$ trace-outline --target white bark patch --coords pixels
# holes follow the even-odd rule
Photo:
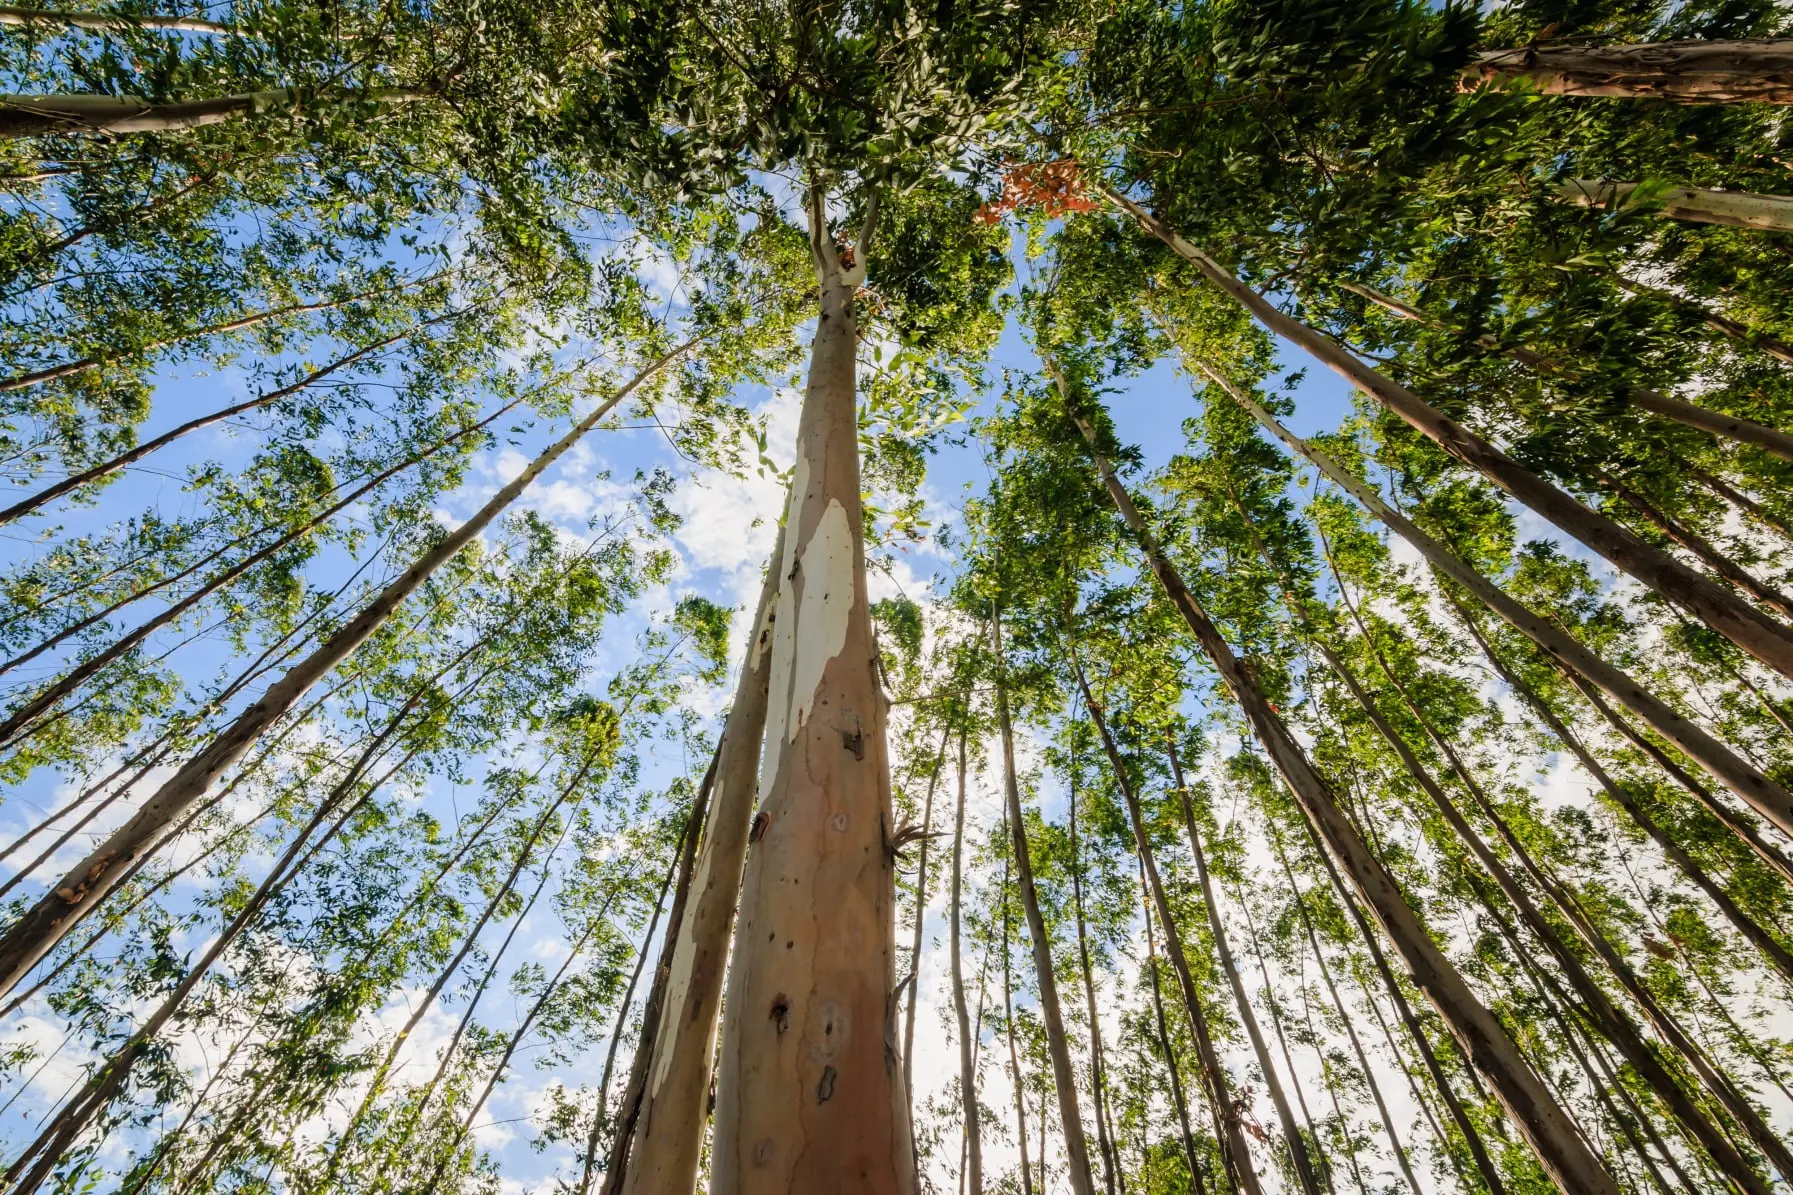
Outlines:
[[[775,605],[767,713],[759,790],[762,794],[768,792],[777,773],[785,740],[785,725],[791,701],[790,686],[797,630],[795,584],[792,577],[798,554],[797,533],[799,516],[809,477],[809,468],[804,444],[799,442],[785,518],[784,547],[781,559],[772,563],[778,570],[778,596]]]
[[[786,721],[786,735],[793,741],[810,713],[825,667],[844,647],[855,593],[854,540],[845,509],[838,500],[831,499],[802,555],[804,587],[796,622],[797,639],[791,687],[791,709]]]

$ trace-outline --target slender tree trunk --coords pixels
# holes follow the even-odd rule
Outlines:
[[[423,88],[397,87],[361,91],[341,90],[306,97],[298,89],[284,88],[170,103],[154,103],[140,99],[94,94],[33,95],[0,95],[0,140],[51,135],[121,136],[131,134],[173,132],[231,121],[279,110],[301,111],[306,106],[346,106],[360,104],[384,107],[433,98],[434,92]]]
[[[1607,1036],[1735,1185],[1756,1195],[1767,1195],[1768,1187],[1657,1057],[1634,1023],[1607,996],[1520,883],[1378,711],[1372,700],[1347,672],[1341,676],[1403,760],[1403,764],[1514,907],[1529,930],[1546,946],[1584,1006],[1590,1010]],[[1786,1152],[1750,1105],[1703,1061],[1703,1054],[1648,993],[1598,929],[1585,918],[1572,896],[1550,881],[1507,827],[1448,741],[1431,724],[1376,650],[1359,620],[1359,626],[1374,659],[1411,714],[1444,757],[1522,865],[1636,1001],[1665,1041],[1693,1067],[1713,1095],[1748,1128],[1772,1161],[1775,1151]],[[1358,612],[1340,592],[1355,619]]]
[[[1245,916],[1250,944],[1263,986],[1263,997],[1270,1012],[1273,1029],[1277,1037],[1280,1052],[1300,1109],[1307,1140],[1312,1146],[1316,1167],[1329,1195],[1336,1195],[1331,1164],[1321,1148],[1321,1140],[1305,1098],[1299,1074],[1296,1069],[1285,1031],[1249,902],[1239,895],[1238,902]]]
[[[1308,1195],[1319,1195],[1320,1185],[1302,1135],[1282,1085],[1232,953],[1208,868],[1193,804],[1173,738],[1167,737],[1167,749],[1209,926],[1215,944],[1216,952],[1270,1095],[1301,1189]]]
[[[689,901],[696,867],[698,846],[707,823],[711,799],[720,763],[723,743],[719,742],[699,786],[697,797],[678,844],[673,898],[655,966],[654,976],[643,1007],[642,1024],[615,1123],[613,1137],[607,1158],[601,1195],[619,1195],[629,1173],[635,1128],[654,1059],[654,1028],[659,1022],[671,977],[673,960]],[[608,1058],[600,1091],[600,1116],[604,1107],[611,1070]],[[652,925],[642,947],[644,955],[653,929]],[[613,1037],[609,1055],[613,1058],[617,1042]],[[599,1129],[594,1125],[593,1142]],[[589,1159],[585,1174],[591,1173]]]
[[[905,1005],[902,1055],[904,1072],[904,1089],[909,1099],[912,1119],[914,1094],[913,1075],[914,1031],[919,992],[919,970],[923,944],[928,886],[928,867],[932,829],[932,812],[934,796],[944,762],[951,724],[942,727],[942,739],[928,781],[924,803],[916,877],[916,906],[912,932],[907,999]]]
[[[1471,431],[1443,415],[1411,391],[1361,361],[1331,338],[1286,315],[1132,201],[1110,190],[1109,197],[1272,331],[1307,351],[1462,464],[1482,474],[1505,492],[1668,600],[1692,612],[1714,630],[1783,675],[1793,679],[1793,634],[1728,590],[1655,547],[1521,465]]]
[[[1206,1195],[1205,1179],[1199,1162],[1188,1104],[1181,1081],[1176,1053],[1171,1040],[1162,996],[1160,973],[1153,932],[1153,907],[1148,883],[1141,862],[1140,881],[1148,949],[1148,966],[1158,1045],[1165,1061],[1171,1088],[1173,1105],[1180,1129],[1181,1141],[1194,1190],[1200,1195]]]
[[[350,508],[393,477],[429,459],[444,448],[487,427],[515,407],[515,401],[477,422],[378,472],[314,516],[218,572],[203,583],[97,653],[76,665],[9,713],[0,725],[0,746],[9,745],[31,730],[35,722],[106,668],[123,658],[157,631],[169,626],[209,597]],[[0,673],[15,668],[70,637],[102,621],[121,607],[185,576],[216,558],[216,554],[177,575],[128,597],[60,631],[27,652],[0,665]]]
[[[1787,365],[1793,365],[1793,344],[1703,306],[1700,302],[1620,276],[1614,280],[1626,293],[1647,295],[1687,313],[1698,317],[1710,329],[1731,340],[1764,353]]]
[[[1100,1018],[1088,941],[1082,883],[1082,859],[1077,819],[1078,803],[1073,758],[1068,801],[1068,823],[1070,844],[1073,909],[1077,938],[1079,965],[1091,1038],[1092,1096],[1103,1169],[1104,1188],[1108,1195],[1117,1195],[1118,1158],[1105,1114],[1105,1073]]]
[[[764,822],[748,858],[724,1021],[712,1157],[713,1195],[750,1195],[854,1189],[867,1195],[911,1195],[916,1186],[915,1159],[899,1050],[895,986],[894,863],[885,718],[866,594],[857,433],[854,300],[869,249],[862,234],[853,267],[842,269],[818,192],[810,197],[811,245],[820,285],[820,311],[803,410],[779,581],[759,815]]]
[[[1011,880],[1012,854],[1005,856],[1002,905],[1003,949],[1004,1030],[1007,1041],[1011,1082],[1015,1103],[1019,1156],[1023,1195],[1033,1195],[1033,1179],[1028,1154],[1028,1134],[1022,1074],[1015,1044],[1012,987],[1009,906],[1008,897]],[[1008,829],[1008,816],[1005,811],[1004,830]]]
[[[1410,968],[1417,986],[1429,997],[1525,1135],[1548,1175],[1570,1195],[1618,1195],[1617,1185],[1580,1138],[1566,1113],[1519,1053],[1505,1029],[1475,995],[1408,906],[1393,877],[1369,849],[1252,677],[1195,599],[1157,543],[1099,447],[1093,427],[1078,420],[1104,484],[1128,528],[1138,538],[1150,568],[1229,688],[1290,790]]]
[[[950,896],[950,962],[954,1009],[958,1027],[961,1101],[969,1195],[983,1195],[982,1147],[973,1036],[963,982],[961,932],[964,827],[966,803],[966,729],[961,723],[958,744],[958,790],[955,817]]]
[[[1704,407],[1646,388],[1628,388],[1624,395],[1632,405],[1664,418],[1704,431],[1717,437],[1751,445],[1783,460],[1793,461],[1793,434],[1757,422]],[[1485,334],[1477,337],[1475,344],[1519,362],[1538,372],[1569,376],[1575,371],[1530,349],[1519,346],[1503,346],[1495,336]],[[1340,284],[1343,288],[1366,298],[1401,318],[1443,328],[1444,323],[1383,292],[1359,283],[1345,282]]]
[[[1658,205],[1661,214],[1679,220],[1772,231],[1793,231],[1793,197],[1749,192],[1678,186],[1650,189],[1648,202]],[[1583,206],[1616,209],[1628,207],[1640,184],[1636,182],[1621,182],[1566,178],[1558,187],[1558,193],[1569,202]]]
[[[706,827],[695,867],[689,915],[680,918],[667,995],[651,1034],[652,1070],[642,1097],[621,1191],[643,1195],[691,1190],[696,1184],[706,1124],[722,990],[756,796],[761,746],[765,731],[770,669],[767,654],[772,642],[784,532],[780,528],[754,617],[752,633],[722,736]]]
[[[1650,693],[1623,671],[1608,664],[1553,623],[1533,613],[1391,507],[1374,490],[1320,450],[1293,434],[1246,392],[1220,374],[1195,363],[1271,433],[1319,469],[1416,550],[1441,573],[1464,588],[1529,639],[1573,679],[1580,678],[1606,692],[1655,731],[1683,751],[1784,832],[1793,836],[1793,794]]]
[[[1072,667],[1081,694],[1108,759],[1127,808],[1135,845],[1165,937],[1165,950],[1178,981],[1196,1045],[1199,1070],[1232,1187],[1241,1195],[1256,1195],[1260,1190],[1241,1122],[1240,1109],[1219,1056],[1161,879],[1139,802],[1101,708],[1090,689],[1079,662],[1073,656]]]
[[[1407,1151],[1398,1134],[1370,1062],[1357,1034],[1353,1017],[1342,1001],[1307,908],[1305,898],[1297,884],[1292,869],[1280,843],[1273,832],[1272,839],[1310,948],[1315,958],[1330,999],[1341,1020],[1400,1170],[1414,1195],[1423,1195],[1423,1190],[1412,1170]]]
[[[1095,1195],[1068,1038],[1065,1032],[1050,939],[1039,904],[1014,759],[1013,737],[1007,693],[1000,609],[992,608],[990,627],[997,672],[995,693],[1003,760],[1004,783],[1018,890],[1029,931],[1040,1006],[1051,1064],[1068,1164],[1068,1181],[1074,1195]]]
[[[427,320],[363,346],[311,371],[297,381],[220,409],[198,416],[89,468],[73,473],[0,511],[0,527],[40,509],[60,497],[120,471],[171,443],[191,433],[246,413],[264,408],[306,389],[329,376],[429,327],[467,315],[471,309],[458,309]]]
[[[1793,541],[1793,529],[1784,521],[1765,509],[1762,505],[1721,478],[1699,467],[1682,457],[1678,462],[1678,467],[1695,478],[1714,495],[1754,519],[1764,527],[1776,533],[1786,540]],[[1775,453],[1793,462],[1793,437],[1788,437],[1790,443],[1786,454]]]
[[[0,996],[10,991],[67,932],[74,921],[101,902],[133,862],[157,848],[172,825],[205,794],[217,776],[241,758],[263,732],[298,702],[306,692],[373,634],[425,580],[490,525],[527,486],[597,425],[623,398],[692,346],[689,341],[655,361],[582,420],[499,491],[477,513],[439,541],[305,659],[291,669],[171,777],[125,822],[0,936]]]
[[[1793,599],[1755,577],[1720,551],[1701,535],[1672,518],[1631,487],[1610,476],[1602,479],[1613,493],[1671,540],[1693,554],[1717,575],[1760,603],[1784,617],[1793,617]]]
[[[1515,692],[1577,760],[1587,774],[1593,778],[1612,803],[1622,810],[1658,847],[1670,861],[1710,899],[1734,928],[1756,947],[1783,976],[1793,983],[1793,955],[1761,925],[1741,909],[1716,880],[1651,816],[1625,787],[1612,777],[1549,703],[1506,665],[1476,623],[1451,594],[1447,595],[1458,616],[1502,680]]]
[[[1462,72],[1465,87],[1516,79],[1544,94],[1669,100],[1684,103],[1738,103],[1793,104],[1793,40],[1679,40],[1627,45],[1536,45],[1481,52]]]
[[[136,16],[117,14],[58,11],[5,7],[0,9],[0,26],[27,27],[38,24],[54,24],[98,32],[132,31],[185,32],[211,34],[231,34],[237,32],[228,25],[198,18],[155,15]]]

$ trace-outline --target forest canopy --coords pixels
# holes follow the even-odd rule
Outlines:
[[[1095,1195],[1766,1194],[1793,1189],[1793,122],[1793,14],[1767,0],[1194,0],[839,0],[821,5],[630,0],[79,0],[69,8],[0,8],[0,1164],[0,1195],[694,1195]]]

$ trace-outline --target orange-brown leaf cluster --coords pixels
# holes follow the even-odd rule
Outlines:
[[[986,224],[995,224],[1009,214],[1019,210],[1038,210],[1051,217],[1098,210],[1099,203],[1084,194],[1079,165],[1075,158],[1068,157],[1044,163],[1009,162],[1005,164],[1002,193],[979,208],[977,219]]]

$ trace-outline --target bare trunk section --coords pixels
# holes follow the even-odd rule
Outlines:
[[[1017,1122],[1017,1135],[1023,1195],[1033,1195],[1034,1187],[1028,1152],[1027,1121],[1022,1076],[1014,1038],[1009,908],[1008,895],[1011,882],[1012,853],[1006,856],[1003,881],[1002,920],[1003,934],[1002,943],[1004,966],[1003,982],[1004,1002],[1004,1026]],[[1006,837],[1008,817],[1005,811],[1003,830]]]
[[[810,234],[820,285],[820,310],[800,427],[775,618],[761,798],[743,885],[737,943],[728,980],[712,1157],[713,1195],[852,1190],[871,1195],[912,1195],[917,1180],[897,1037],[893,850],[885,717],[865,587],[855,381],[857,335],[853,302],[867,249],[862,236],[857,265],[845,270],[836,253],[817,192],[811,191]]]
[[[773,548],[733,701],[724,726],[701,844],[696,858],[688,909],[678,922],[668,986],[655,1026],[644,1029],[644,1045],[651,1053],[651,1070],[641,1095],[621,1190],[632,1195],[691,1191],[696,1183],[706,1125],[718,1014],[755,801],[768,698],[771,648],[784,534],[782,527]]]
[[[1653,546],[1524,467],[1474,433],[1451,420],[1404,387],[1365,364],[1332,339],[1285,314],[1139,206],[1111,190],[1109,197],[1248,311],[1270,331],[1291,341],[1359,388],[1454,459],[1486,477],[1505,492],[1671,602],[1687,610],[1742,649],[1785,676],[1793,679],[1793,633],[1718,584]]]
[[[1004,782],[1017,885],[1029,932],[1040,1003],[1068,1163],[1068,1180],[1074,1195],[1095,1195],[1078,1099],[1076,1081],[1063,1020],[1049,935],[1038,902],[1015,765],[1012,728],[1008,703],[1000,611],[993,608],[990,626],[997,671],[995,695],[1003,757]]]
[[[1665,290],[1649,286],[1623,276],[1616,276],[1615,280],[1626,293],[1647,295],[1701,319],[1708,328],[1731,340],[1765,353],[1785,364],[1793,365],[1793,344],[1704,306],[1699,301]]]
[[[1749,192],[1677,186],[1650,189],[1648,201],[1659,206],[1661,214],[1679,220],[1772,231],[1793,231],[1793,197]],[[1568,178],[1559,185],[1558,192],[1565,200],[1583,206],[1617,209],[1629,206],[1640,185],[1636,182],[1619,182]]]
[[[1209,926],[1218,957],[1270,1095],[1301,1189],[1308,1195],[1319,1195],[1320,1185],[1307,1146],[1277,1072],[1232,953],[1212,883],[1191,796],[1173,739],[1167,739],[1167,749]]]
[[[958,744],[958,788],[955,818],[950,895],[950,960],[954,1010],[958,1026],[961,1100],[968,1185],[964,1188],[968,1195],[983,1195],[982,1146],[973,1033],[963,981],[961,933],[964,828],[966,801],[966,731],[961,725]]]
[[[1684,103],[1738,103],[1793,104],[1793,40],[1679,40],[1627,45],[1591,46],[1530,46],[1480,52],[1463,71],[1462,82],[1466,88],[1489,82],[1520,81],[1545,94],[1669,100]]]
[[[1433,1003],[1527,1139],[1547,1174],[1569,1195],[1618,1195],[1618,1186],[1581,1139],[1574,1125],[1548,1088],[1530,1068],[1496,1017],[1482,1004],[1409,907],[1392,876],[1375,857],[1244,666],[1235,655],[1160,548],[1100,449],[1093,427],[1078,421],[1112,502],[1141,546],[1150,568],[1229,688],[1289,789],[1409,967],[1416,985]]]
[[[173,132],[216,124],[278,110],[301,111],[307,102],[340,105],[355,103],[389,106],[433,98],[434,92],[423,88],[396,87],[362,91],[341,91],[307,98],[296,89],[282,88],[196,100],[156,103],[134,98],[92,94],[42,95],[0,95],[0,140],[51,135],[91,135],[110,137],[133,134]]]
[[[1089,947],[1083,893],[1081,844],[1078,832],[1078,803],[1073,760],[1073,769],[1068,800],[1068,822],[1074,919],[1077,937],[1079,967],[1091,1037],[1092,1098],[1103,1169],[1104,1187],[1108,1195],[1116,1195],[1119,1158],[1108,1123],[1105,1097],[1106,1076],[1099,1010]]]
[[[139,809],[0,936],[0,996],[10,991],[67,932],[73,923],[106,898],[133,863],[156,849],[180,817],[203,797],[218,776],[243,756],[263,732],[297,703],[305,693],[372,635],[426,579],[490,525],[535,479],[577,443],[629,394],[693,345],[688,341],[649,365],[536,458],[518,476],[499,490],[478,512],[428,550],[335,633],[273,685],[175,773]]]
[[[1568,675],[1600,688],[1644,721],[1654,731],[1688,755],[1779,828],[1793,836],[1793,795],[1647,690],[1621,670],[1610,665],[1550,621],[1533,613],[1395,510],[1370,487],[1323,452],[1293,434],[1248,393],[1217,372],[1200,367],[1267,430],[1337,484],[1431,563],[1438,571],[1467,590],[1512,627],[1526,636]]]
[[[162,32],[185,32],[209,34],[231,34],[237,32],[228,25],[198,18],[152,15],[136,15],[59,11],[6,7],[0,7],[0,26],[60,25],[99,32],[144,30]]]
[[[932,813],[935,793],[944,763],[951,728],[949,723],[943,726],[940,746],[930,773],[925,797],[916,875],[916,909],[912,928],[907,997],[905,1003],[902,1053],[903,1063],[903,1085],[909,1099],[912,1119],[914,1094],[913,1079],[914,1030],[919,993],[919,969],[923,943],[927,902],[929,853],[932,836]]]
[[[1722,438],[1754,446],[1780,459],[1793,462],[1793,434],[1747,419],[1705,407],[1647,388],[1632,388],[1625,391],[1627,401],[1642,410]],[[1484,334],[1475,339],[1479,346],[1517,361],[1538,372],[1560,375],[1573,375],[1573,369],[1525,347],[1503,346],[1495,336]],[[1442,328],[1446,325],[1402,301],[1364,284],[1345,282],[1342,288],[1360,295],[1401,318]]]
[[[1468,613],[1452,595],[1447,595],[1458,615],[1498,675],[1523,700],[1601,788],[1608,798],[1634,822],[1681,872],[1708,896],[1733,927],[1757,948],[1788,981],[1793,983],[1793,954],[1737,905],[1718,882],[1679,844],[1603,766],[1584,743],[1540,694],[1509,668]]]
[[[1717,575],[1760,603],[1784,617],[1793,618],[1793,599],[1752,575],[1697,532],[1669,516],[1637,491],[1616,478],[1609,476],[1602,479],[1615,495],[1671,540],[1693,554]]]
[[[1165,950],[1178,981],[1197,1050],[1199,1070],[1232,1187],[1240,1195],[1258,1195],[1260,1188],[1243,1130],[1239,1108],[1219,1056],[1163,885],[1143,818],[1143,812],[1101,708],[1088,685],[1081,666],[1073,656],[1073,671],[1081,694],[1103,746],[1127,809],[1136,849],[1165,937]]]

